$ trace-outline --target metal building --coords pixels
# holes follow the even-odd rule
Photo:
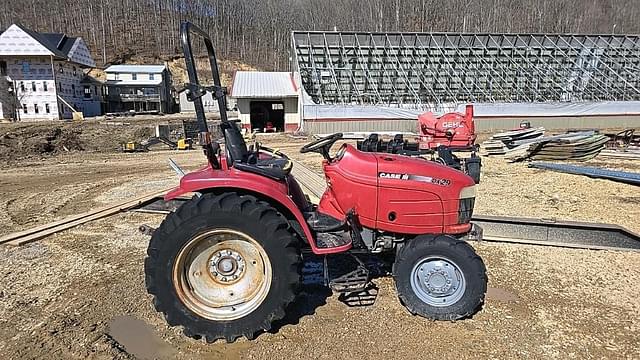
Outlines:
[[[233,77],[230,98],[235,99],[239,117],[243,128],[260,132],[266,131],[289,132],[298,129],[300,120],[299,111],[299,88],[292,73],[283,72],[236,71]]]
[[[605,115],[598,108],[599,104],[607,104],[606,112],[613,108],[625,114],[640,114],[640,35],[490,34],[444,33],[379,33],[294,31],[292,35],[292,70],[298,73],[305,97],[303,118],[307,121],[350,118],[351,109],[360,106],[373,105],[386,119],[390,108],[404,109],[410,118],[414,113],[428,110],[438,112],[452,111],[467,103],[482,104],[486,115],[515,116],[530,114],[545,116],[545,107],[537,104],[554,104],[554,115],[573,116],[583,113],[583,105],[594,115]],[[519,104],[513,111],[505,110],[504,104]],[[496,104],[500,111],[492,111],[491,104]],[[331,107],[339,110],[332,116]],[[610,102],[623,102],[620,107]],[[323,112],[322,118],[314,117]]]

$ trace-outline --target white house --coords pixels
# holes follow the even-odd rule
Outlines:
[[[171,78],[170,73],[165,65],[112,65],[105,69],[106,77],[107,75],[106,85],[108,90],[107,99],[107,112],[115,112],[164,113],[169,113],[173,112],[173,100],[171,92]]]
[[[70,119],[73,111],[69,106],[73,107],[75,111],[82,112],[85,117],[100,115],[100,106],[95,104],[93,98],[85,98],[84,94],[85,90],[81,84],[85,70],[96,66],[88,48],[82,38],[68,36],[61,33],[38,33],[18,24],[13,24],[0,35],[0,73],[5,79],[9,78],[13,89],[8,93],[12,96],[3,96],[0,100],[4,109],[3,114],[9,114],[8,107],[16,107],[15,120],[26,121]]]

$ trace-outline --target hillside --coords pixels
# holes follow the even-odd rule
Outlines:
[[[172,75],[172,84],[175,89],[182,88],[184,84],[188,82],[188,77],[185,63],[183,58],[175,57],[169,59],[165,58],[136,56],[131,58],[126,61],[127,64],[161,64],[166,63]],[[259,69],[247,64],[238,61],[224,60],[219,60],[218,63],[222,86],[231,86],[233,71],[255,71]],[[199,80],[206,83],[211,81],[208,58],[196,58],[196,64],[198,71]],[[103,70],[99,69],[92,69],[90,75],[101,80],[105,80],[106,76]]]
[[[87,41],[98,64],[127,62],[138,55],[170,60],[180,55],[179,26],[181,20],[188,19],[202,27],[212,37],[219,59],[236,60],[266,70],[289,70],[290,30],[299,30],[388,31],[516,32],[555,33],[640,33],[640,0],[595,0],[589,1],[555,0],[374,0],[363,2],[356,0],[325,1],[303,0],[203,0],[199,1],[171,0],[138,1],[134,0],[69,1],[64,0],[5,0],[0,3],[0,30],[17,21],[39,32],[63,32],[82,37]]]

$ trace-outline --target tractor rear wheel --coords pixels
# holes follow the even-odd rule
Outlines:
[[[251,196],[234,193],[227,193],[220,195],[207,194],[193,199],[168,216],[154,233],[149,245],[145,262],[145,279],[148,292],[153,295],[156,310],[163,313],[171,326],[183,325],[185,335],[195,338],[205,338],[208,343],[223,338],[228,342],[232,342],[242,335],[251,340],[260,332],[269,330],[273,322],[284,317],[286,308],[296,297],[301,279],[301,258],[298,239],[287,220],[270,205]]]
[[[433,236],[422,235],[407,241],[398,251],[393,267],[393,275],[398,295],[402,303],[412,314],[436,320],[455,320],[467,317],[474,313],[483,302],[487,284],[486,269],[482,260],[468,243],[447,235]]]

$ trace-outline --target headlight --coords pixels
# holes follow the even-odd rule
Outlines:
[[[458,213],[458,224],[465,224],[470,222],[473,214],[474,205],[475,201],[476,190],[475,185],[463,188],[460,194]]]
[[[466,187],[461,190],[459,198],[461,199],[474,198],[476,197],[476,187],[475,185],[471,185],[473,186]]]

